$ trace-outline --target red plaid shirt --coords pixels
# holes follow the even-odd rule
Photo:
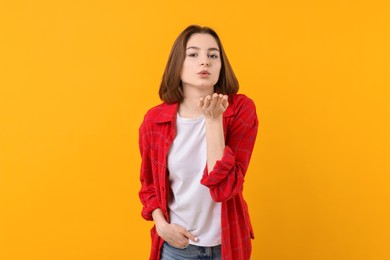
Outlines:
[[[210,172],[205,168],[201,183],[209,188],[212,198],[218,202],[222,202],[221,212],[221,233],[222,260],[249,260],[252,248],[251,241],[254,237],[247,206],[242,194],[244,179],[253,149],[258,129],[258,121],[255,106],[252,100],[241,94],[235,94],[232,98],[227,109],[223,115],[223,122],[225,141],[226,146],[222,157],[215,165],[214,169]],[[142,216],[147,220],[153,220],[152,213],[156,208],[160,208],[168,222],[169,216],[167,204],[171,192],[168,180],[167,159],[168,153],[176,134],[176,116],[178,107],[178,103],[172,104],[162,103],[148,111],[139,130],[139,145],[142,158],[140,180],[142,185],[138,195],[143,205]],[[154,226],[151,231],[152,244],[150,260],[159,260],[161,248],[164,241],[159,237]]]

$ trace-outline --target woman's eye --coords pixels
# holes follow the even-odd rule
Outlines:
[[[214,54],[210,54],[209,57],[215,59],[219,58],[218,57],[218,55]]]
[[[195,53],[191,53],[187,55],[190,57],[197,57],[197,54]]]

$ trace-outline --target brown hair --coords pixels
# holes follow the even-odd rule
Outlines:
[[[214,37],[220,50],[221,60],[221,68],[219,78],[214,87],[214,91],[220,93],[228,95],[231,99],[231,95],[237,93],[239,88],[239,84],[226,55],[219,37],[215,31],[208,27],[203,27],[196,25],[190,25],[180,34],[173,44],[165,70],[161,82],[159,92],[160,99],[168,103],[172,103],[181,102],[183,99],[183,94],[181,82],[181,70],[184,62],[186,45],[192,34],[199,33],[209,34]]]

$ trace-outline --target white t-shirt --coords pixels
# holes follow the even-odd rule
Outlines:
[[[168,165],[170,185],[173,193],[168,204],[170,211],[170,223],[174,223],[182,226],[199,238],[198,243],[190,240],[190,244],[201,246],[215,246],[221,244],[221,203],[214,201],[211,197],[209,189],[200,183],[207,160],[205,124],[205,120],[203,116],[196,118],[183,118],[177,115],[176,125],[177,129],[177,134],[168,154]]]

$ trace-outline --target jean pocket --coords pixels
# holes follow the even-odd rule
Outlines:
[[[189,243],[186,247],[182,248],[176,247],[172,245],[165,241],[165,242],[167,245],[168,246],[176,250],[182,250],[186,249],[189,245]]]

